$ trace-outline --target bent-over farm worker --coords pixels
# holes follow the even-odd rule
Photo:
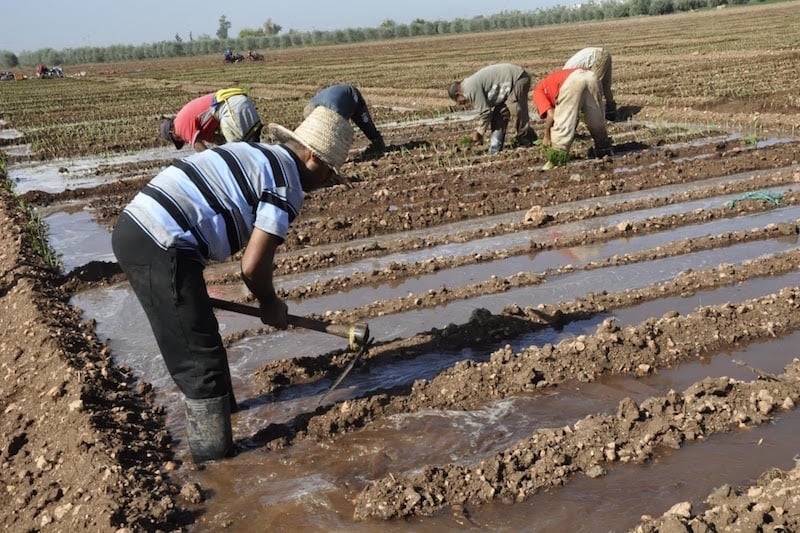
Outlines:
[[[305,193],[343,181],[335,172],[345,161],[354,136],[350,124],[338,114],[322,106],[314,110],[294,132],[272,123],[268,129],[283,144],[231,143],[187,157],[161,172],[133,198],[121,215],[112,234],[113,251],[145,311],[169,373],[185,397],[188,440],[192,455],[197,462],[224,457],[232,450],[231,412],[236,410],[227,356],[203,277],[204,265],[209,261],[224,261],[244,247],[241,263],[241,278],[260,304],[262,322],[280,329],[287,328],[287,306],[276,294],[273,284],[273,257],[302,206]]]
[[[552,72],[538,83],[533,91],[532,100],[539,114],[545,121],[542,144],[562,152],[568,153],[575,136],[579,118],[582,112],[588,129],[594,141],[596,154],[607,153],[610,147],[610,141],[608,137],[602,107],[602,100],[598,81],[593,72],[581,69],[560,69]],[[554,166],[551,159],[545,166],[546,171]]]
[[[479,112],[479,125],[472,135],[472,140],[477,143],[482,143],[487,131],[491,131],[490,153],[497,153],[503,149],[506,131],[510,118],[510,112],[506,102],[510,101],[516,104],[516,142],[521,145],[528,145],[537,139],[529,123],[528,96],[531,85],[531,79],[528,73],[520,66],[505,63],[487,66],[461,81],[452,82],[448,91],[449,97],[460,105],[470,105]]]
[[[607,120],[615,120],[616,116],[616,103],[613,96],[612,87],[612,57],[610,53],[607,49],[600,47],[588,47],[579,51],[570,58],[564,65],[564,69],[578,69],[591,70],[597,78],[601,86],[605,104],[605,116]]]
[[[384,140],[374,123],[362,94],[355,86],[348,84],[336,84],[327,87],[316,93],[307,105],[304,111],[304,116],[308,116],[316,107],[323,106],[340,114],[344,119],[352,121],[363,133],[371,143],[367,151],[375,153],[382,152],[385,148]]]
[[[263,125],[254,103],[242,88],[228,88],[196,98],[184,105],[174,118],[162,121],[160,131],[161,137],[165,140],[173,142],[176,148],[181,149],[187,142],[198,152],[205,150],[211,145],[219,145],[227,142],[248,141],[259,141]]]

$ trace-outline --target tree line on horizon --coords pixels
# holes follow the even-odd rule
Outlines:
[[[0,51],[0,66],[7,68],[19,66],[74,64],[204,55],[221,52],[228,48],[240,50],[270,49],[337,44],[415,37],[469,33],[525,28],[572,22],[604,20],[646,15],[654,16],[714,7],[727,4],[738,5],[763,2],[765,0],[607,0],[600,2],[593,1],[572,6],[562,5],[530,11],[507,11],[487,16],[432,21],[417,19],[408,24],[400,24],[388,19],[376,27],[304,31],[290,30],[281,34],[282,27],[269,19],[260,28],[243,28],[235,39],[229,37],[230,22],[224,14],[220,18],[216,38],[204,34],[195,38],[190,32],[188,40],[176,34],[175,40],[136,45],[116,45],[101,47],[80,47],[58,50],[51,48],[20,52]]]

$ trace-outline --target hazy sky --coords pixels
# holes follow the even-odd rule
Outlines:
[[[466,17],[514,9],[529,10],[561,3],[572,3],[565,0],[355,0],[228,0],[221,2],[190,0],[0,0],[0,49],[9,49],[16,52],[47,47],[59,48],[89,45],[130,44],[173,39],[176,32],[186,38],[191,30],[195,35],[215,33],[219,16],[224,13],[232,23],[231,35],[235,36],[241,28],[257,26],[270,17],[286,29],[328,29],[376,25],[388,18],[407,23],[415,18],[428,19]]]

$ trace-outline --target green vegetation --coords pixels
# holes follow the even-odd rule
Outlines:
[[[47,48],[19,53],[19,61],[22,65],[96,63],[125,60],[202,55],[221,52],[227,48],[246,50],[251,49],[272,49],[360,42],[413,37],[469,33],[526,28],[571,22],[590,21],[646,15],[659,15],[731,4],[761,3],[762,0],[608,0],[567,6],[563,5],[526,12],[512,11],[467,19],[441,20],[432,21],[417,19],[408,24],[400,24],[388,19],[377,27],[353,28],[325,31],[290,31],[281,34],[281,27],[270,20],[260,29],[242,29],[239,38],[230,39],[228,35],[231,23],[224,14],[220,17],[216,40],[204,35],[185,42],[167,41],[138,45],[117,45],[106,47],[82,47],[59,50]]]
[[[59,256],[50,246],[48,240],[48,228],[35,209],[19,197],[14,195],[13,186],[12,182],[7,179],[6,174],[6,165],[4,157],[0,156],[0,186],[14,196],[19,207],[24,213],[26,221],[25,226],[25,230],[30,240],[31,247],[36,254],[41,257],[47,266],[54,270],[59,271],[62,266]]]
[[[545,156],[548,162],[555,166],[566,166],[569,161],[569,153],[566,151],[557,149],[550,147],[545,147]]]
[[[18,58],[15,54],[9,51],[5,50],[0,50],[0,67],[7,68],[12,68],[18,66],[19,63]]]
[[[231,23],[224,14],[219,17],[219,25],[217,30],[216,35],[219,40],[224,40],[228,39],[229,31],[232,24]]]
[[[744,138],[743,141],[744,142],[746,146],[755,146],[758,144],[759,140],[758,136],[755,134],[751,134]]]
[[[465,149],[471,147],[474,143],[469,135],[463,135],[465,136],[461,136],[458,140],[458,145]]]

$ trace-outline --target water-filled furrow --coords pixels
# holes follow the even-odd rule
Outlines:
[[[282,455],[253,449],[221,465],[214,465],[201,474],[203,484],[218,491],[210,509],[240,509],[247,521],[276,519],[270,505],[246,505],[250,502],[279,502],[294,524],[304,527],[346,527],[352,507],[342,488],[363,486],[365,482],[394,472],[413,471],[422,465],[450,462],[472,462],[514,444],[538,428],[563,426],[592,413],[614,412],[619,401],[627,396],[639,400],[664,394],[671,389],[681,390],[708,376],[728,376],[749,381],[755,378],[750,370],[733,362],[738,361],[776,374],[793,358],[800,333],[678,366],[644,378],[617,376],[587,384],[566,384],[553,393],[504,400],[472,412],[431,411],[393,417],[356,434],[344,436],[336,442],[336,454],[326,445],[305,443]],[[495,504],[468,509],[476,526],[492,530],[530,530],[531,509],[554,509],[553,513],[535,521],[540,531],[559,530],[595,531],[598,525],[605,530],[616,531],[634,524],[642,513],[661,513],[676,501],[704,497],[715,484],[744,482],[771,466],[785,466],[796,452],[793,435],[800,427],[800,416],[795,412],[782,415],[776,424],[730,434],[713,436],[704,442],[687,444],[682,450],[659,453],[651,465],[615,465],[607,476],[592,480],[577,475],[563,487],[532,497],[528,502],[511,506]],[[258,475],[276,475],[280,483],[259,482],[236,492],[221,489],[244,473],[246,468]],[[458,524],[445,512],[431,518],[411,520],[415,531],[438,531]],[[602,521],[592,521],[591,527],[577,518],[570,507],[585,500],[603,508]],[[693,482],[691,464],[715,463],[713,481]],[[409,522],[380,524],[383,531],[409,527]],[[370,531],[376,523],[365,523],[347,529]],[[735,466],[732,470],[719,467],[719,460]],[[608,489],[621,483],[611,499],[607,494]],[[640,480],[645,492],[630,490],[641,485],[628,480]],[[758,460],[748,460],[753,453],[762,457]]]
[[[762,227],[770,224],[797,220],[800,215],[800,207],[791,207],[768,212],[692,225],[629,238],[536,252],[529,255],[520,255],[498,260],[452,268],[403,280],[356,288],[348,291],[334,293],[306,300],[307,306],[300,304],[306,313],[358,307],[379,300],[405,296],[410,293],[416,294],[446,286],[450,288],[486,280],[489,276],[506,277],[521,272],[541,272],[570,265],[579,269],[590,262],[603,260],[618,255],[629,254],[661,246],[674,241]],[[229,287],[233,297],[243,292],[240,286]],[[562,238],[566,234],[554,229],[552,237]],[[285,291],[289,287],[279,279],[276,283]],[[218,285],[210,290],[221,290]],[[608,226],[617,222],[610,221]]]
[[[475,308],[482,307],[496,313],[508,305],[519,303],[527,305],[550,304],[571,299],[608,287],[618,291],[640,287],[670,279],[686,269],[700,269],[727,262],[733,263],[795,248],[797,243],[796,237],[747,243],[647,262],[588,271],[580,271],[551,277],[542,284],[474,298],[454,301],[442,306],[373,318],[369,320],[370,330],[378,341],[409,336],[420,331],[426,331],[433,327],[443,327],[450,323],[465,323]],[[273,359],[314,355],[341,347],[341,342],[321,334],[291,330],[261,337],[246,339],[229,350],[235,366],[244,370]]]

